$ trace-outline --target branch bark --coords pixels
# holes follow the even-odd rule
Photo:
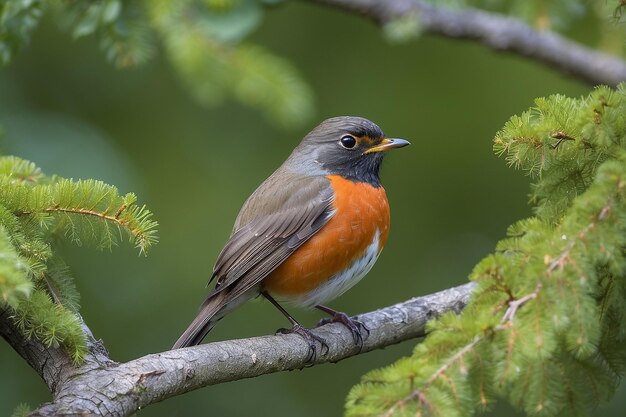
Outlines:
[[[618,57],[589,48],[549,31],[537,31],[522,21],[502,15],[469,8],[455,10],[433,5],[420,0],[306,0],[313,3],[328,5],[369,18],[382,26],[404,17],[416,17],[419,21],[420,29],[428,33],[459,39],[474,40],[494,50],[511,52],[548,65],[566,74],[570,74],[592,84],[603,84],[615,86],[626,79],[626,61]]]
[[[0,334],[42,377],[53,395],[53,401],[32,412],[33,416],[82,415],[125,416],[158,401],[206,386],[283,371],[334,362],[410,339],[425,336],[425,326],[428,321],[448,311],[460,312],[466,305],[475,284],[469,283],[464,285],[414,299],[356,317],[371,331],[365,339],[361,352],[354,344],[351,332],[343,325],[335,323],[321,326],[313,332],[328,342],[328,351],[319,354],[312,363],[306,363],[309,345],[297,334],[267,336],[210,343],[203,345],[148,355],[126,363],[116,363],[110,359],[102,343],[95,340],[87,326],[83,326],[88,341],[89,353],[83,365],[75,367],[61,347],[48,348],[36,339],[25,339],[16,328],[7,310],[0,311]]]

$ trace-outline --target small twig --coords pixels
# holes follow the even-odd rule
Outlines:
[[[124,204],[118,209],[114,215],[110,215],[106,212],[101,212],[93,210],[81,208],[74,208],[62,207],[58,205],[52,206],[41,210],[41,212],[50,214],[55,213],[59,213],[80,215],[96,217],[112,223],[129,231],[132,236],[138,239],[143,239],[144,233],[141,229],[132,226],[132,221],[120,219],[121,214],[129,207]],[[34,214],[36,212],[30,211],[22,211],[13,213],[17,216],[25,216]]]
[[[573,141],[576,139],[572,137],[561,131],[558,131],[551,134],[551,137],[557,139],[557,143],[549,146],[551,147],[551,148],[556,150],[564,141]]]
[[[116,218],[114,219],[119,219],[119,218],[123,212],[128,206],[127,204],[122,204],[116,212],[114,216]]]
[[[53,206],[42,210],[47,213],[51,213],[58,212],[63,213],[85,215],[92,216],[96,217],[116,223],[122,225],[126,225],[127,222],[122,221],[117,218],[117,216],[112,216],[105,213],[87,209],[77,208],[66,208],[57,206]]]
[[[387,411],[384,415],[386,417],[391,417],[398,408],[404,407],[407,403],[416,399],[421,399],[421,401],[427,404],[426,398],[423,395],[424,390],[428,389],[429,387],[453,365],[476,346],[480,341],[484,339],[485,334],[479,334],[468,344],[458,351],[452,356],[426,380],[422,386],[418,389],[413,390],[410,394],[394,403]]]
[[[559,256],[559,257],[551,261],[548,268],[546,272],[549,274],[556,270],[557,268],[561,270],[565,267],[566,261],[569,256],[570,252],[573,247],[575,242],[573,240],[566,248]]]
[[[536,298],[541,288],[540,282],[535,290],[535,291],[519,299],[516,299],[509,301],[509,306],[502,318],[501,323],[512,322],[515,316],[515,315],[519,308],[529,301]]]
[[[604,206],[598,216],[598,220],[602,221],[603,220],[609,215],[611,211],[611,207],[610,205],[606,205],[605,208]]]

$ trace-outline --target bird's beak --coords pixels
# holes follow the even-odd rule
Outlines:
[[[391,149],[398,148],[410,145],[409,141],[403,139],[393,138],[384,138],[381,143],[364,151],[363,153],[366,154],[375,152],[379,152],[386,151]]]

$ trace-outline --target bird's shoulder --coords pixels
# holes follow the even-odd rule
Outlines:
[[[297,212],[304,214],[307,207],[319,205],[326,205],[333,196],[331,182],[325,175],[310,175],[279,169],[264,181],[250,196],[243,205],[238,215],[233,228],[233,233],[252,222],[268,216],[275,216],[280,213]]]

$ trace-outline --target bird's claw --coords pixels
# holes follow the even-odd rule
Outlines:
[[[281,328],[277,330],[276,334],[290,334],[294,333],[300,335],[309,344],[309,350],[305,361],[307,365],[312,365],[317,358],[317,343],[321,344],[320,355],[326,355],[329,351],[329,347],[326,341],[322,338],[314,334],[308,329],[300,325],[296,324],[291,329]]]
[[[359,352],[362,348],[364,339],[362,334],[365,333],[365,338],[369,337],[370,331],[361,321],[354,319],[350,317],[346,314],[342,312],[334,312],[331,317],[320,319],[316,327],[331,323],[340,323],[347,327],[351,332],[355,345],[359,347]]]

